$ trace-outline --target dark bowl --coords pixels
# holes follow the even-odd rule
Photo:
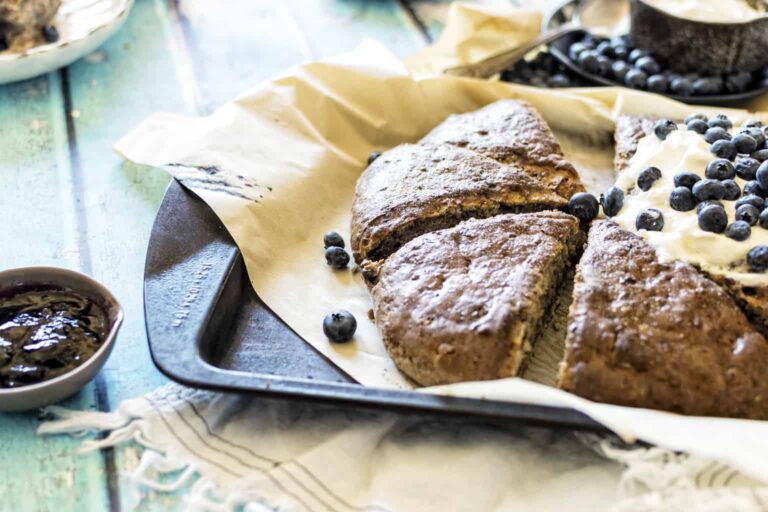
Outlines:
[[[573,73],[590,83],[608,86],[625,87],[622,83],[585,71],[568,57],[568,47],[583,36],[585,32],[576,32],[567,35],[550,44],[549,49],[552,56],[554,57]],[[732,106],[749,99],[768,93],[768,86],[753,89],[740,93],[728,94],[688,96],[681,96],[670,94],[663,95],[683,103],[692,104],[718,106]],[[544,20],[543,29],[547,30],[562,25],[570,20],[580,0],[569,0],[553,12]]]
[[[631,37],[635,45],[649,50],[662,61],[666,62],[669,68],[679,72],[699,72],[713,74],[736,72],[750,72],[768,65],[768,14],[749,21],[732,23],[704,22],[675,16],[653,6],[647,4],[642,0],[630,0]]]

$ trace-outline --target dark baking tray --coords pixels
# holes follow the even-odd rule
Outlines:
[[[502,421],[514,420],[534,424],[599,431],[606,431],[604,427],[587,416],[572,409],[462,398],[443,397],[415,392],[371,388],[360,385],[299,337],[258,298],[248,280],[242,257],[233,240],[212,210],[194,194],[173,180],[166,192],[151,233],[145,268],[144,294],[146,325],[152,357],[158,368],[171,379],[192,387],[250,393],[290,399],[303,399],[352,404],[369,408],[400,410]]]

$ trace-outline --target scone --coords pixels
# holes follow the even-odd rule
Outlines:
[[[579,255],[583,242],[583,233],[576,218],[560,212],[541,212],[530,214],[506,214],[487,219],[470,219],[452,228],[423,235],[409,242],[381,264],[372,294],[375,318],[387,349],[401,371],[421,385],[431,385],[508,377],[516,375],[537,336],[566,271]]]
[[[612,221],[597,221],[591,228],[585,253],[577,269],[573,302],[570,308],[565,360],[561,368],[559,387],[591,400],[629,406],[652,408],[686,414],[768,419],[768,342],[750,323],[727,293],[688,264],[681,262],[661,263],[653,248],[639,236],[621,229]]]

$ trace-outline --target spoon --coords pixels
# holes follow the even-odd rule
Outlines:
[[[615,33],[617,27],[621,27],[622,21],[627,20],[629,12],[629,0],[582,0],[576,10],[571,21],[540,35],[536,38],[523,46],[502,50],[478,62],[446,69],[444,73],[449,75],[482,78],[487,78],[506,69],[537,47],[551,42],[573,32],[586,30],[595,35],[606,36],[619,35]]]

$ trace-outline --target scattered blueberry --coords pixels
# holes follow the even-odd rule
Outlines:
[[[598,66],[596,71],[598,75],[605,77],[610,77],[612,72],[612,60],[600,54],[597,58]]]
[[[763,149],[755,152],[750,155],[750,157],[762,163],[763,162],[767,160],[768,160],[768,149]]]
[[[595,51],[591,50],[587,50],[582,52],[579,56],[578,60],[579,66],[589,73],[597,73],[600,66],[598,59],[598,55]]]
[[[738,210],[745,205],[749,205],[755,207],[759,211],[763,211],[765,203],[764,198],[758,195],[750,194],[745,194],[744,196],[736,201],[735,206],[736,210]]]
[[[661,140],[665,140],[668,135],[673,131],[678,129],[677,125],[674,121],[667,119],[661,119],[655,123],[653,130],[655,135]]]
[[[657,209],[651,208],[641,212],[637,217],[635,225],[637,230],[660,231],[663,229],[664,223],[663,213]]]
[[[714,180],[722,180],[733,179],[735,175],[735,169],[733,165],[729,160],[722,158],[710,161],[705,170],[705,177]],[[721,142],[727,142],[726,140]]]
[[[324,248],[335,247],[345,248],[345,243],[342,237],[336,232],[331,231],[325,234],[323,239],[324,243]]]
[[[763,229],[768,229],[768,209],[765,209],[760,213],[758,222],[759,222],[760,227],[765,228]]]
[[[732,179],[728,179],[721,182],[725,191],[723,199],[730,201],[734,201],[738,199],[741,195],[741,190],[736,182]]]
[[[747,196],[748,195],[754,195],[762,198],[766,196],[765,191],[755,179],[746,183],[743,187],[743,195]]]
[[[744,127],[747,128],[752,128],[754,127],[759,128],[763,126],[763,123],[759,120],[753,119],[749,119],[744,123]]]
[[[382,153],[380,152],[375,151],[370,153],[367,160],[367,164],[370,166],[374,161],[380,157]]]
[[[604,214],[608,217],[612,217],[618,214],[623,207],[624,197],[624,193],[620,188],[613,186],[605,194],[601,196],[601,202]]]
[[[766,162],[761,163],[756,172],[756,179],[760,186],[764,191],[768,191],[768,161],[764,161]]]
[[[611,42],[606,40],[599,43],[596,48],[596,52],[600,55],[606,57],[611,58],[615,56],[614,50],[614,46],[612,46]]]
[[[628,72],[632,69],[630,65],[626,62],[622,60],[617,60],[612,63],[612,72],[614,77],[620,82],[624,82],[626,76]]]
[[[357,326],[357,322],[353,314],[345,310],[341,310],[328,314],[323,321],[323,331],[327,338],[335,342],[345,342],[351,340],[355,333]]]
[[[710,147],[710,152],[719,158],[723,159],[732,160],[737,156],[737,150],[735,145],[732,141],[726,140],[716,140]]]
[[[701,177],[695,173],[688,171],[682,171],[674,176],[673,180],[675,187],[683,187],[692,188],[696,182],[700,181]]]
[[[546,83],[548,87],[556,88],[571,87],[571,82],[567,75],[560,73],[556,73],[547,79]]]
[[[764,272],[768,267],[768,246],[763,245],[759,245],[750,250],[747,255],[747,263],[752,270]]]
[[[696,207],[696,211],[697,215],[701,212],[702,209],[708,206],[714,206],[712,205],[722,208],[724,208],[723,204],[721,201],[717,200],[710,200],[699,203]]]
[[[712,95],[720,93],[720,85],[717,81],[712,78],[698,78],[693,81],[692,85],[695,95]]]
[[[341,269],[346,268],[350,260],[349,254],[341,247],[332,246],[325,249],[325,256],[327,264],[332,267],[336,269]]]
[[[722,114],[717,114],[708,121],[709,127],[720,127],[724,129],[724,130],[728,130],[733,127],[732,123],[726,115]]]
[[[617,45],[619,46],[615,46],[613,50],[615,58],[625,60],[623,59],[628,59],[630,51],[628,47],[624,45]]]
[[[648,75],[655,75],[661,72],[661,68],[657,61],[652,57],[648,56],[644,56],[637,59],[634,63],[635,67],[642,71]]]
[[[53,43],[59,40],[59,33],[57,29],[52,25],[48,25],[43,28],[42,33],[44,40],[49,43]]]
[[[677,211],[689,211],[694,209],[696,205],[696,201],[690,189],[684,186],[680,186],[673,189],[669,198],[669,203],[672,208]]]
[[[582,52],[587,50],[587,48],[584,44],[580,42],[576,42],[569,47],[569,53],[568,51],[569,58],[573,61],[578,61],[579,57]]]
[[[668,86],[668,82],[667,78],[663,75],[659,74],[654,74],[649,77],[647,81],[647,87],[649,91],[659,93],[663,93],[667,92]]]
[[[711,127],[705,132],[704,137],[705,141],[711,144],[719,140],[730,140],[731,138],[730,134],[722,127]]]
[[[647,75],[643,72],[637,69],[633,68],[626,73],[624,80],[624,84],[630,88],[639,89],[645,89],[647,82]]]
[[[751,233],[751,229],[750,224],[744,221],[737,220],[726,227],[724,234],[729,238],[738,241],[742,241],[746,240],[750,237]]]
[[[735,171],[737,176],[742,179],[747,181],[754,180],[756,175],[757,170],[761,162],[749,157],[743,157],[738,159],[735,165]]]
[[[688,97],[693,95],[695,91],[693,84],[690,80],[684,77],[678,77],[671,80],[670,85],[670,91],[674,94],[679,96]]]
[[[709,128],[708,124],[704,121],[699,119],[693,119],[686,123],[687,131],[693,131],[700,134],[704,135]]]
[[[592,194],[581,192],[573,195],[570,199],[567,206],[568,212],[583,221],[590,221],[599,215],[599,204],[596,198]]]
[[[689,115],[684,119],[684,123],[687,124],[693,120],[696,119],[696,120],[700,120],[705,122],[709,121],[705,115],[698,113],[694,113]]]
[[[751,127],[741,131],[740,133],[748,135],[754,139],[756,144],[756,147],[754,151],[761,148],[765,145],[766,139],[765,135],[762,130],[758,127]]]
[[[721,182],[715,179],[706,179],[699,181],[692,187],[692,191],[697,201],[701,202],[709,200],[722,200],[725,194],[725,190]]]
[[[640,59],[644,57],[650,56],[650,53],[646,50],[638,48],[636,48],[629,53],[629,58],[630,62],[634,63]]]
[[[637,179],[637,184],[639,188],[643,191],[648,191],[652,186],[654,182],[661,178],[662,174],[660,170],[656,167],[651,166],[641,171]]]
[[[736,151],[740,154],[750,154],[757,150],[757,143],[755,139],[748,134],[740,133],[733,137],[731,141],[735,147]]]
[[[750,204],[744,204],[736,209],[735,216],[736,221],[742,221],[746,222],[750,225],[755,225],[758,221],[760,214],[760,210],[754,206]]]
[[[701,209],[698,215],[698,224],[701,229],[708,232],[721,233],[725,230],[728,222],[727,215],[724,208],[714,205],[710,205]]]

